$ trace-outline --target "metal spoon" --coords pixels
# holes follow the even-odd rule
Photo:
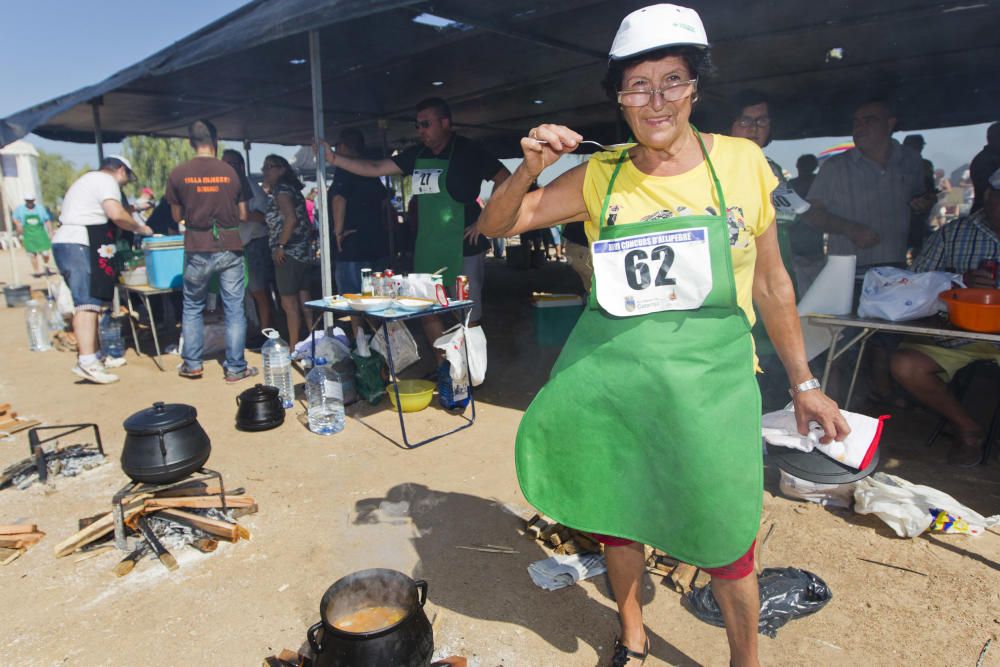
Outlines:
[[[633,146],[636,142],[627,142],[607,145],[591,140],[581,140],[578,145],[581,144],[591,144],[598,147],[603,150],[612,152],[621,150],[624,148]],[[533,139],[540,144],[548,144],[549,142],[545,140]]]

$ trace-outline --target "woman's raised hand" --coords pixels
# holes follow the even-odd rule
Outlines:
[[[543,124],[530,130],[527,137],[521,139],[521,146],[524,156],[524,163],[530,174],[536,178],[546,168],[555,162],[560,156],[575,151],[584,137],[569,128],[561,125]]]

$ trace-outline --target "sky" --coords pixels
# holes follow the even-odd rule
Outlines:
[[[4,53],[16,56],[0,69],[0,118],[28,107],[97,82],[161,49],[242,5],[245,0],[109,0],[73,2],[65,0],[32,0],[28,2],[4,2]],[[970,160],[985,144],[986,124],[938,130],[912,130],[923,134],[927,142],[923,155],[948,173]],[[795,160],[803,153],[815,153],[848,139],[844,137],[826,137],[814,139],[772,142],[765,152],[794,175]],[[30,134],[26,139],[43,150],[60,154],[79,166],[96,164],[96,147],[92,144],[50,141]],[[251,148],[251,162],[271,151],[291,158],[296,147],[279,147],[261,144]],[[120,144],[105,144],[105,155],[120,151]],[[896,134],[900,141],[909,132]],[[44,29],[40,29],[40,17],[44,17]],[[99,6],[99,24],[94,16]]]

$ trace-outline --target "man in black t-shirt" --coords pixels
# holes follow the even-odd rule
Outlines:
[[[509,171],[479,143],[455,134],[452,128],[451,112],[446,102],[439,98],[428,98],[416,106],[416,125],[421,143],[392,158],[372,160],[348,157],[340,153],[335,154],[326,145],[326,157],[330,164],[361,176],[411,175],[419,213],[416,247],[414,253],[414,271],[431,273],[445,265],[445,285],[453,284],[455,276],[461,274],[470,277],[470,295],[476,302],[470,322],[477,326],[481,315],[481,299],[487,241],[478,231],[479,206],[476,202],[483,181],[491,180],[497,187],[510,175]],[[421,320],[428,339],[432,342],[443,333],[443,325],[437,317],[426,317]]]
[[[338,293],[361,293],[361,269],[366,267],[376,271],[384,271],[390,260],[388,217],[388,192],[379,179],[359,176],[339,167],[328,191],[329,216],[333,232],[330,237],[335,240],[336,254],[335,277]],[[359,158],[364,155],[364,138],[362,133],[355,129],[347,129],[342,132],[336,145],[337,153],[340,157]]]

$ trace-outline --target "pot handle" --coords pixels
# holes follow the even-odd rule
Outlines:
[[[414,582],[414,583],[419,592],[419,603],[422,608],[425,604],[427,599],[428,585],[427,581],[423,580],[418,580]]]
[[[317,641],[316,635],[323,626],[323,621],[319,621],[308,629],[307,634],[308,642],[315,654],[319,654],[323,651],[321,644]]]

